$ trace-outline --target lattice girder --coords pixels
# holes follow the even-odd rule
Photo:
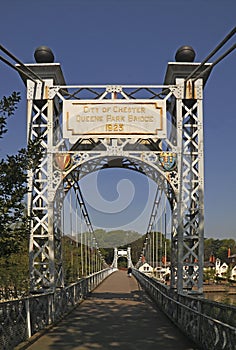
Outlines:
[[[203,282],[203,278],[202,274],[203,268],[203,194],[204,190],[203,183],[203,126],[202,103],[202,93],[197,100],[177,98],[177,124],[179,129],[177,134],[179,135],[178,143],[180,151],[179,164],[181,165],[179,175],[181,180],[180,183],[178,203],[178,247],[177,286],[178,291],[181,292],[186,288],[192,289],[194,287],[200,293],[202,292]],[[194,84],[198,84],[198,91],[200,91],[202,84],[201,78]],[[178,83],[182,83],[179,79]]]

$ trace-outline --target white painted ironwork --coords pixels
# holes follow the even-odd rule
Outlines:
[[[186,83],[181,75],[173,76],[173,64],[171,64],[171,78],[167,76],[165,85],[134,86],[130,85],[124,86],[109,85],[93,86],[71,86],[61,85],[64,79],[58,64],[30,66],[44,79],[45,84],[35,84],[27,79],[28,117],[28,136],[31,140],[41,135],[45,155],[37,171],[29,174],[30,193],[29,198],[29,213],[32,217],[30,245],[30,271],[31,289],[44,288],[52,288],[63,286],[63,272],[61,254],[61,233],[62,228],[60,214],[65,193],[75,186],[78,190],[80,178],[90,173],[108,167],[121,167],[141,172],[152,178],[165,193],[172,210],[172,273],[171,284],[173,288],[177,288],[180,293],[187,288],[202,292],[203,242],[203,130],[202,95],[203,85],[207,77]],[[83,138],[78,136],[71,144],[63,135],[62,105],[69,101],[91,100],[91,106],[98,101],[105,106],[111,103],[115,105],[122,104],[133,106],[136,101],[150,101],[154,103],[161,100],[166,107],[166,134],[161,137],[151,135],[147,138],[141,135],[105,135],[83,134]],[[79,201],[84,210],[84,215],[90,222],[81,196]],[[187,74],[191,67],[189,63]]]
[[[120,249],[114,248],[114,258],[111,267],[117,269],[118,267],[118,261],[120,257],[123,257],[127,258],[127,265],[128,269],[130,266],[132,269],[133,265],[131,255],[131,247],[126,248],[128,249]]]

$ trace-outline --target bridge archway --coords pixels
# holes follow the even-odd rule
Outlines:
[[[124,169],[137,172],[151,179],[157,186],[163,190],[170,204],[171,208],[174,208],[177,198],[176,199],[177,191],[177,175],[176,171],[168,172],[163,172],[161,164],[156,158],[157,165],[153,160],[153,162],[135,157],[129,158],[113,157],[107,157],[101,156],[88,160],[86,159],[78,165],[79,164],[75,164],[69,169],[64,172],[56,170],[54,174],[54,183],[57,184],[55,188],[55,197],[58,190],[60,192],[63,186],[65,193],[66,193],[85,176],[92,173],[108,169],[115,168]],[[112,161],[112,167],[110,165]]]
[[[130,266],[132,269],[133,265],[131,255],[131,247],[126,248],[128,249],[120,249],[114,248],[114,257],[113,262],[111,266],[113,268],[117,269],[118,267],[118,262],[119,258],[124,257],[127,259],[127,265],[128,269]]]
[[[84,162],[77,167],[77,165],[71,166],[69,170],[62,172],[63,176],[60,177],[61,181],[56,189],[60,192],[61,188],[64,188],[64,193],[67,194],[73,189],[73,185],[77,190],[80,186],[80,182],[83,178],[92,173],[101,171],[106,172],[107,169],[123,169],[130,172],[134,171],[152,180],[158,187],[154,189],[153,185],[148,189],[147,195],[142,197],[142,200],[151,198],[151,204],[157,206],[157,202],[153,202],[156,196],[155,192],[161,189],[164,197],[167,199],[164,201],[169,203],[171,209],[171,205],[175,205],[175,194],[173,188],[166,177],[166,174],[161,169],[161,164],[155,165],[149,164],[143,160],[131,158],[133,159],[124,158],[106,157],[107,158],[99,157],[101,158],[92,159],[92,166],[89,164],[90,160],[85,159]],[[100,238],[95,235],[100,248],[107,248],[114,247],[114,244],[112,240],[112,235],[109,241],[109,230],[108,233],[104,233],[105,237]],[[122,212],[117,219],[117,215],[113,215],[112,224],[113,222],[112,230],[119,227],[122,231]],[[144,230],[154,231],[158,229],[157,225],[154,221],[154,217],[152,216],[153,219],[152,226],[147,221],[144,229],[143,234],[149,234]],[[137,237],[135,239],[121,236],[120,245],[132,243]],[[162,205],[162,212],[158,218],[155,218],[155,220],[160,219],[160,216],[167,212]],[[144,208],[147,212],[147,204],[145,200],[145,204],[142,208],[141,213],[142,215]],[[168,217],[168,230],[171,226],[171,217]],[[80,233],[77,238],[80,243],[82,235]],[[118,218],[119,226],[114,226]],[[166,238],[166,236],[163,232],[163,242]],[[132,220],[137,220],[138,216],[137,216],[129,222],[130,224]],[[112,160],[112,166],[109,166],[110,160]],[[86,193],[84,193],[85,197],[84,198],[87,202]],[[149,204],[149,212],[151,213],[151,208]],[[147,186],[151,186],[149,180]],[[151,195],[150,189],[154,192]],[[109,207],[113,205],[111,201]],[[163,256],[164,254],[164,244],[163,246]],[[80,169],[84,167],[85,171]],[[99,210],[98,206],[95,211]],[[60,210],[60,206],[58,206],[58,210]],[[171,213],[170,209],[167,213]],[[90,219],[94,219],[92,215]],[[161,230],[164,230],[163,225]],[[119,256],[119,261],[122,259]],[[140,190],[138,187],[136,191]],[[129,265],[129,260],[127,260]]]

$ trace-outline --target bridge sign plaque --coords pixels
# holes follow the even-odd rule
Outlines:
[[[147,100],[118,100],[72,100],[67,100],[63,102],[63,137],[68,138],[71,143],[75,143],[79,138],[94,137],[105,137],[118,138],[122,137],[133,138],[166,138],[166,105],[164,100],[157,100],[153,101]]]

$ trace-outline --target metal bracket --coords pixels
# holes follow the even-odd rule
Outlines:
[[[111,93],[115,92],[119,93],[123,91],[122,88],[122,86],[114,85],[110,85],[106,87],[106,91],[109,93]]]
[[[183,99],[184,97],[184,80],[182,79],[176,79],[176,87],[173,91],[174,97],[175,95],[176,99]]]
[[[42,82],[39,80],[38,79],[36,84],[33,80],[27,80],[27,99],[30,100],[37,100],[52,99],[55,95],[54,96],[50,98],[49,96],[50,92],[50,87],[53,86],[53,81],[52,79],[48,79]]]

